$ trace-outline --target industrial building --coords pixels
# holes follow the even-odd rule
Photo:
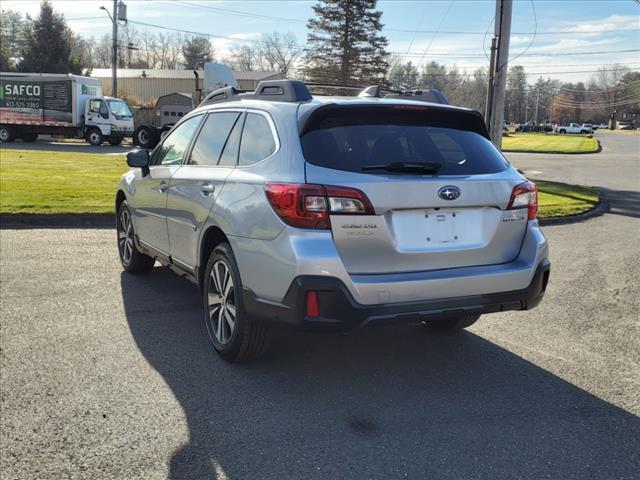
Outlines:
[[[196,91],[196,77],[193,70],[143,69],[118,69],[117,73],[118,85],[118,94],[133,97],[142,103],[145,103],[176,92],[183,92],[190,95]],[[253,90],[260,81],[284,78],[280,72],[248,71],[233,71],[239,87],[243,90]],[[102,81],[104,94],[110,95],[111,89],[111,69],[93,69],[89,75]],[[202,89],[204,71],[198,70],[198,89]]]

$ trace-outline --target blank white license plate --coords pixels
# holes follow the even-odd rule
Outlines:
[[[413,210],[409,211],[400,211],[394,212],[392,221],[393,223],[394,234],[399,248],[414,249],[422,249],[431,246],[435,247],[444,243],[453,243],[458,242],[458,236],[456,228],[457,219],[455,213],[450,211],[422,210]]]
[[[431,213],[425,213],[424,216],[423,236],[427,244],[432,243],[447,243],[457,241],[456,229],[455,228],[456,220],[455,213],[436,211]]]

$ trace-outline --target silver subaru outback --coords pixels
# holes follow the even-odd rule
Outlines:
[[[122,176],[116,195],[118,249],[125,272],[148,273],[157,261],[198,284],[202,293],[204,321],[213,347],[227,361],[240,361],[260,356],[267,347],[270,327],[276,322],[318,331],[343,331],[370,325],[420,323],[432,329],[456,331],[472,325],[482,314],[535,308],[543,297],[549,276],[548,244],[537,223],[537,188],[514,169],[491,143],[482,116],[473,110],[400,98],[385,98],[365,92],[361,97],[313,97],[305,85],[295,81],[263,81],[253,93],[240,93],[229,87],[212,92],[197,109],[185,116],[153,151],[139,150],[128,153],[129,172]]]

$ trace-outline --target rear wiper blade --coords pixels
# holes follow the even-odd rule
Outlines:
[[[432,162],[427,163],[415,162],[391,162],[391,163],[380,165],[371,165],[362,167],[362,171],[379,170],[383,170],[393,172],[405,172],[428,173],[437,173],[441,168],[443,164]]]

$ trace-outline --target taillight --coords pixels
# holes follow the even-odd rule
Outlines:
[[[373,215],[374,211],[372,206],[365,194],[359,190],[351,188],[310,184],[271,183],[266,182],[265,189],[268,200],[275,211],[284,222],[292,226],[301,228],[324,229],[330,229],[329,215]]]
[[[527,208],[528,210],[528,220],[533,220],[537,218],[538,202],[538,194],[536,185],[531,182],[527,181],[515,186],[512,191],[510,200],[507,209],[509,210]]]

